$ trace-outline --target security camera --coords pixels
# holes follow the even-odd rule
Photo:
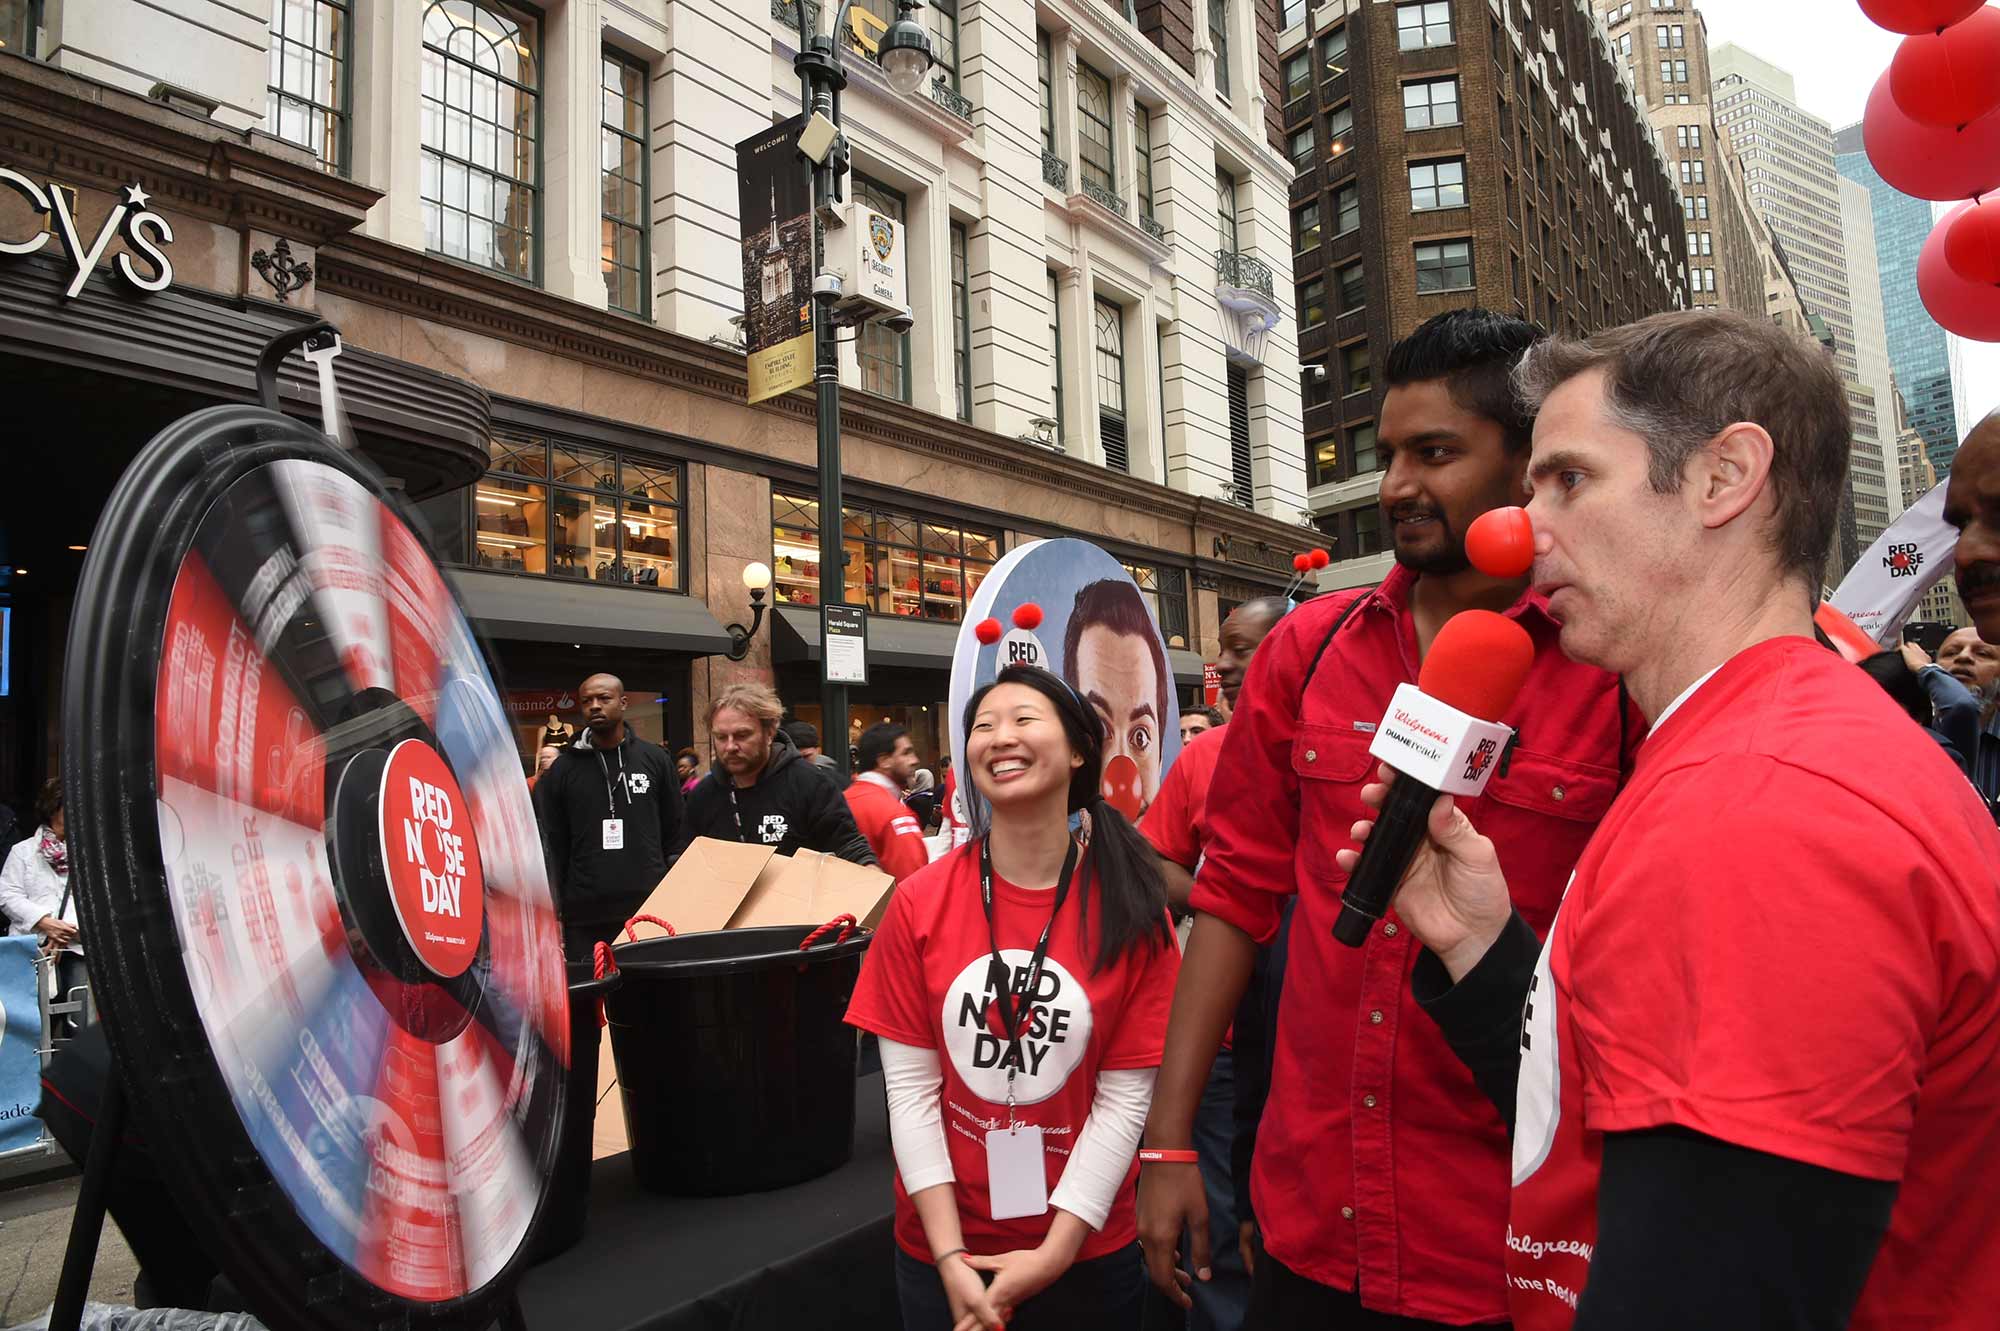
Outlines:
[[[1304,374],[1308,382],[1318,385],[1326,382],[1328,378],[1328,370],[1324,364],[1310,363],[1303,367]]]
[[[886,315],[880,321],[890,332],[900,335],[910,332],[914,326],[913,313],[907,308],[900,311]]]
[[[813,299],[820,301],[838,301],[844,293],[844,282],[839,275],[830,271],[821,271],[814,276],[812,288]]]

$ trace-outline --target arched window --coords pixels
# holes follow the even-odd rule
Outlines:
[[[539,229],[539,22],[533,15],[482,0],[433,0],[424,12],[422,79],[422,196],[427,250],[531,280],[538,276],[536,253]]]

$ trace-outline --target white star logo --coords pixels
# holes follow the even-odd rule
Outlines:
[[[127,202],[135,208],[145,208],[149,202],[150,196],[139,184],[135,183],[127,187],[125,191]]]

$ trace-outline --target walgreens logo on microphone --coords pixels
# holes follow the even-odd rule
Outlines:
[[[1512,733],[1506,726],[1481,720],[1423,693],[1416,685],[1400,685],[1370,747],[1370,754],[1438,791],[1460,795],[1477,795],[1491,777],[1497,756]]]

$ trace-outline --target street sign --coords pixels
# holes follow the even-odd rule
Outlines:
[[[824,679],[831,683],[864,685],[868,683],[867,658],[867,617],[865,609],[859,606],[829,604],[822,606],[822,636]]]

